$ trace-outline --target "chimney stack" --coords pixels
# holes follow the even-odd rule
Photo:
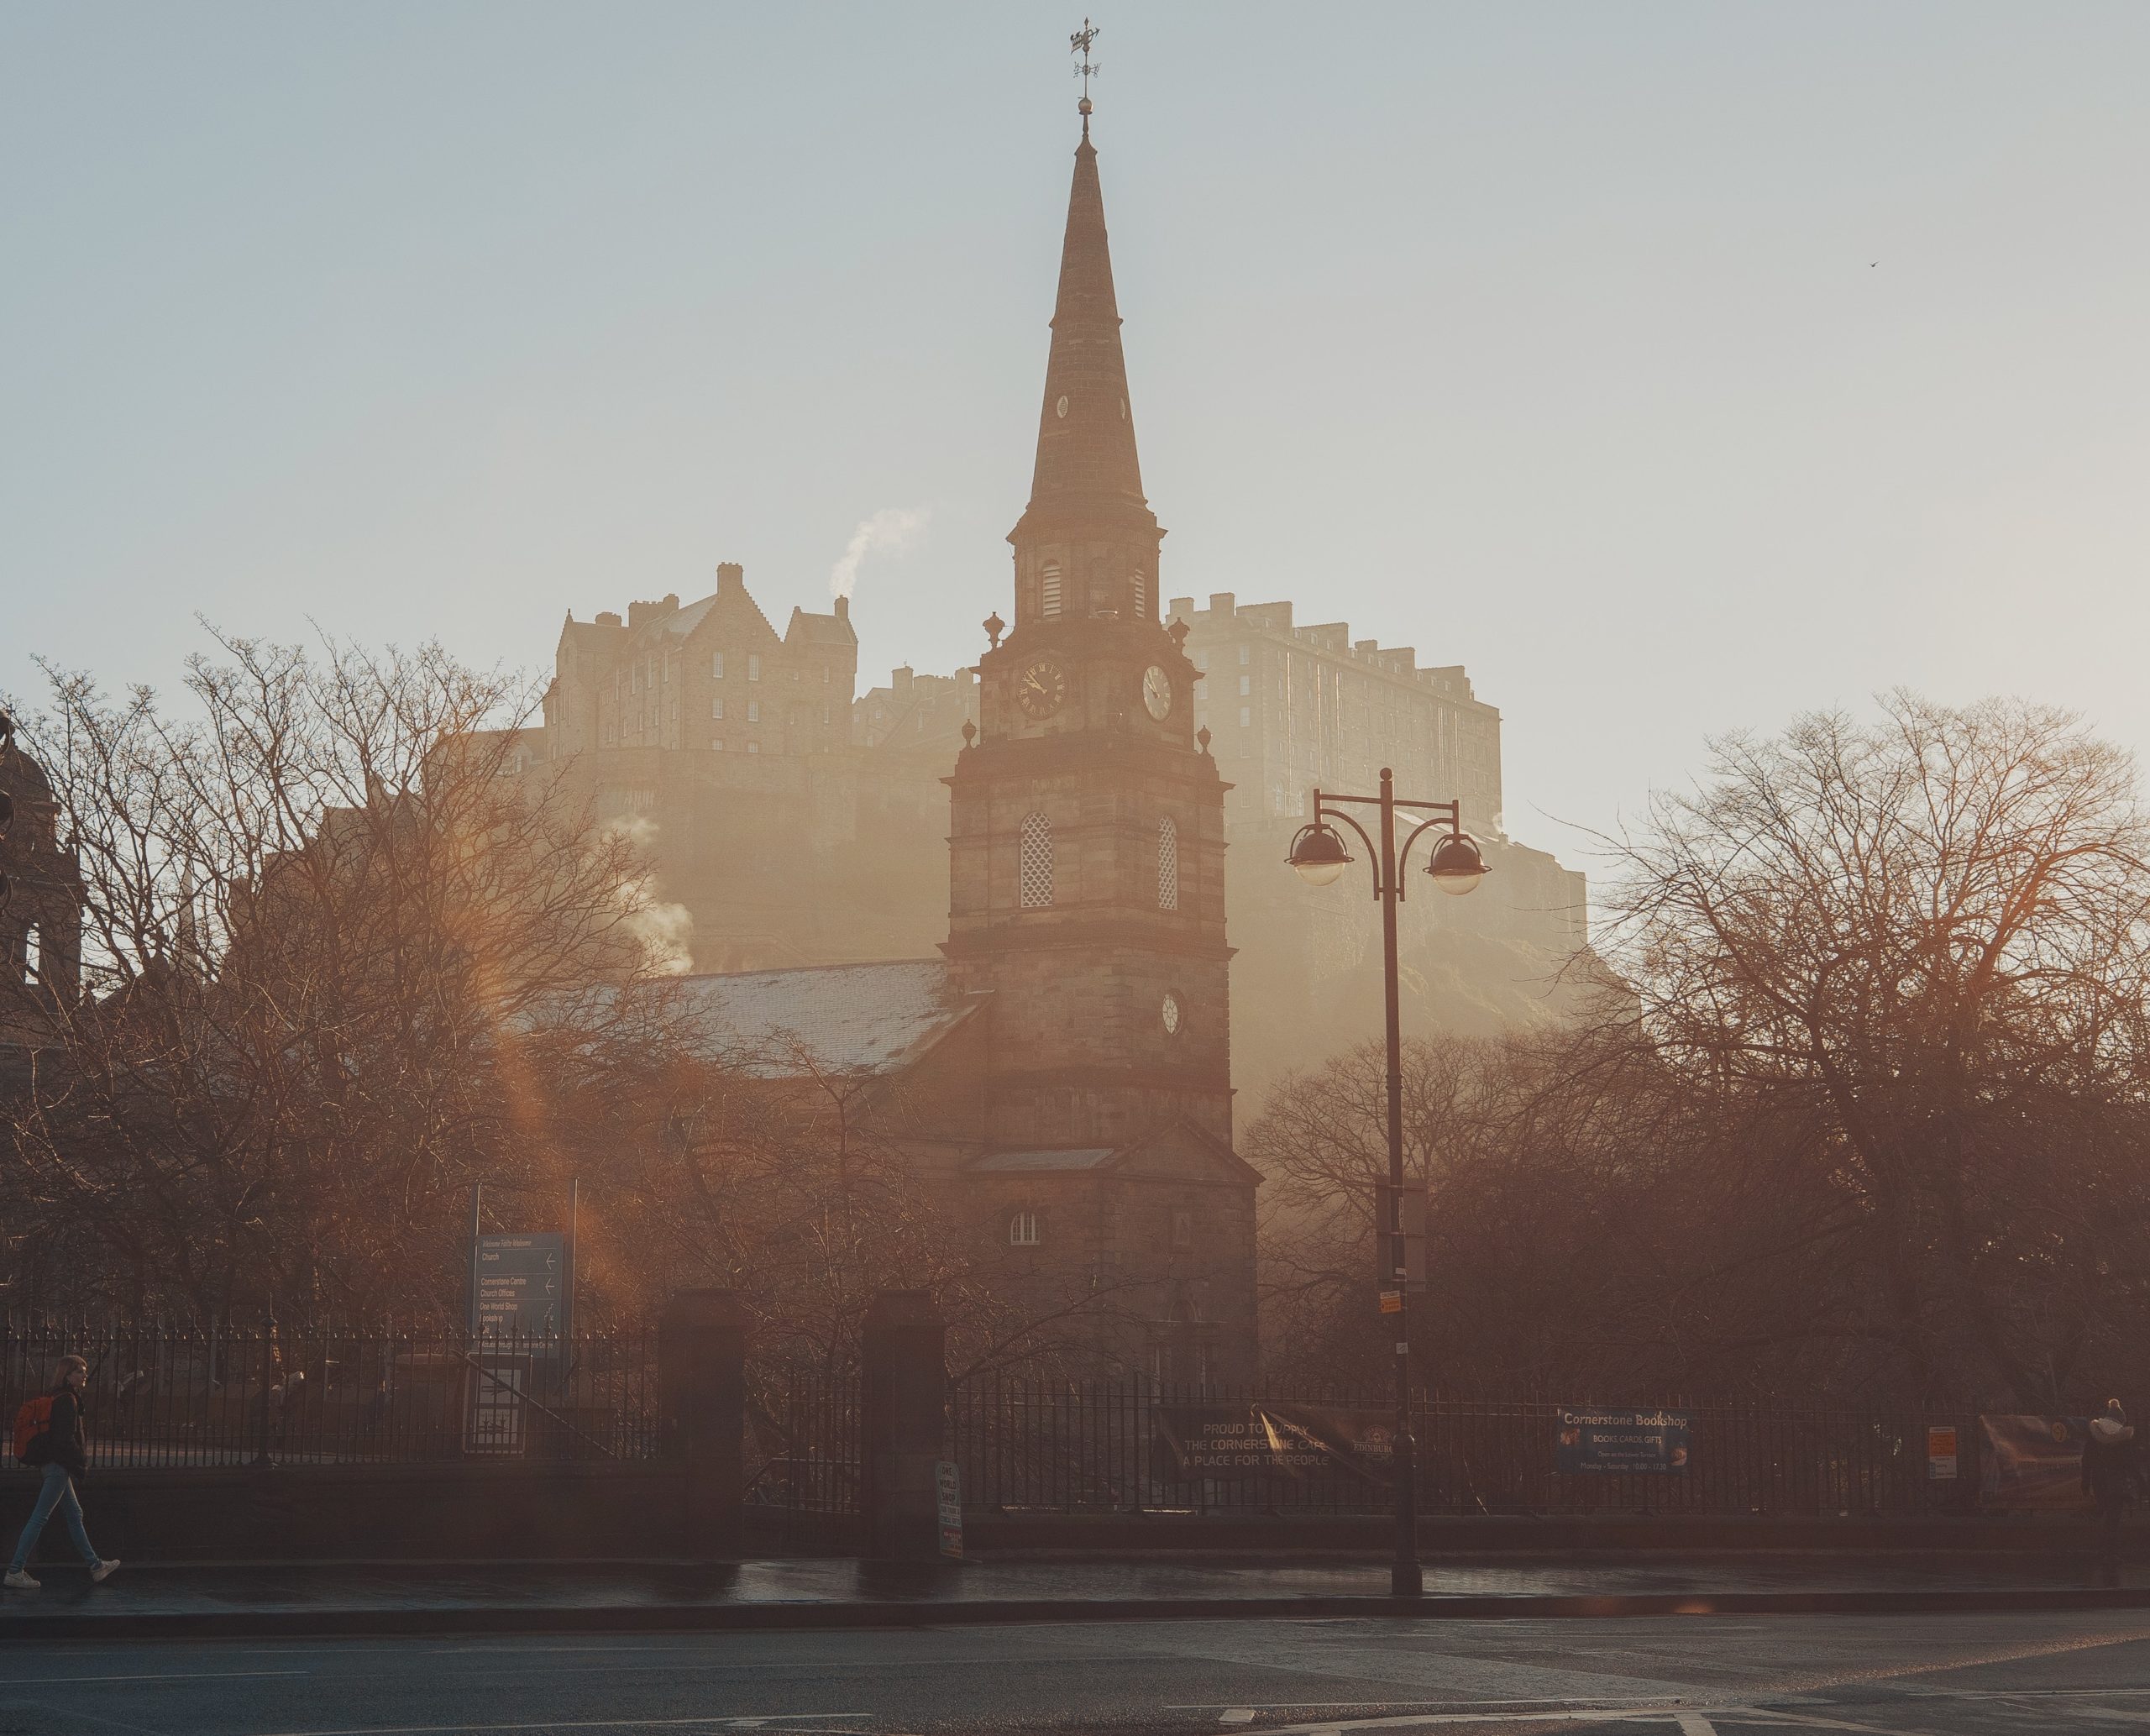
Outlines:
[[[717,568],[718,590],[720,595],[743,592],[743,565],[737,563],[722,563]]]

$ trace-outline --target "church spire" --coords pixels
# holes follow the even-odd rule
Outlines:
[[[1089,139],[1089,99],[1082,100],[1083,135],[1076,153],[1040,424],[1031,499],[1016,536],[1043,522],[1103,532],[1131,528],[1130,519],[1153,528],[1141,485],[1095,148]]]

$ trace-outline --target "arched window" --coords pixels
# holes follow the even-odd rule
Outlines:
[[[1039,1223],[1036,1213],[1017,1212],[1010,1217],[1009,1230],[1009,1240],[1012,1246],[1036,1246],[1040,1241]]]
[[[1053,902],[1053,850],[1051,823],[1045,814],[1033,811],[1022,822],[1019,868],[1020,905],[1026,908],[1050,906]]]
[[[1139,568],[1132,574],[1132,587],[1135,618],[1139,619],[1148,619],[1150,611],[1146,574]]]
[[[1157,899],[1159,910],[1177,910],[1179,906],[1179,865],[1176,821],[1168,816],[1159,821],[1156,851]]]
[[[1044,564],[1041,570],[1041,614],[1045,616],[1057,616],[1062,611],[1062,570],[1058,563],[1049,561]]]

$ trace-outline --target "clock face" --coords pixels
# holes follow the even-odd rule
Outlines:
[[[1163,998],[1161,1007],[1161,1016],[1165,1031],[1169,1036],[1177,1035],[1181,1028],[1182,1016],[1182,1009],[1175,994],[1167,990]]]
[[[1026,666],[1018,677],[1016,690],[1017,701],[1025,713],[1034,719],[1043,719],[1057,711],[1066,698],[1066,675],[1058,663],[1049,658],[1041,658]]]
[[[1172,690],[1169,677],[1162,668],[1153,665],[1146,670],[1142,680],[1142,691],[1145,705],[1153,718],[1162,721],[1168,716],[1172,705]]]

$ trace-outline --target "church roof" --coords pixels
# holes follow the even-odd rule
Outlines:
[[[1086,117],[1072,178],[1029,512],[1057,514],[1072,508],[1111,506],[1146,513],[1100,185]]]
[[[971,1172],[1022,1172],[1090,1171],[1104,1167],[1120,1154],[1117,1146],[989,1152],[964,1166]]]
[[[817,1071],[856,1078],[896,1073],[912,1064],[971,1013],[981,998],[952,994],[942,960],[912,960],[690,976],[679,979],[679,990],[714,1052],[754,1076],[768,1078],[802,1078]]]

